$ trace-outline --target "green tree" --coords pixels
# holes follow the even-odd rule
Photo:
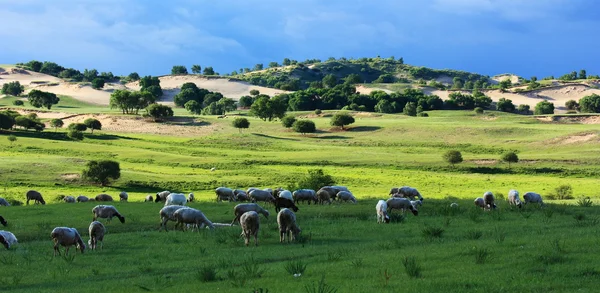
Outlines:
[[[31,105],[37,108],[45,107],[49,110],[52,106],[53,105],[57,104],[60,100],[54,93],[45,92],[34,89],[30,91],[28,95],[28,99]]]
[[[537,104],[536,104],[534,112],[535,115],[539,115],[554,114],[554,104],[546,101],[542,101]]]
[[[92,83],[92,88],[98,90],[104,87],[105,83],[105,80],[102,78],[96,78],[92,80],[91,85]]]
[[[92,135],[94,130],[101,130],[102,126],[101,122],[98,120],[94,118],[89,118],[85,120],[84,119],[83,125],[84,123],[89,130],[90,128]]]
[[[109,160],[103,160],[101,161],[89,161],[86,165],[86,169],[83,170],[82,174],[82,178],[97,183],[101,184],[102,187],[109,183],[109,179],[116,180],[120,178],[120,166],[118,162]]]
[[[179,93],[175,95],[174,100],[175,105],[180,106],[185,106],[185,103],[186,105],[188,101],[196,101],[199,105],[201,109],[204,101],[204,97],[208,91],[204,92],[200,92],[200,90],[196,88],[182,88],[182,89]]]
[[[409,102],[408,104],[407,102],[403,110],[403,113],[408,116],[416,116],[417,114],[417,110],[416,103],[412,102]]]
[[[463,160],[461,152],[456,150],[450,150],[443,154],[443,159],[447,162],[453,166],[458,163],[461,163]]]
[[[579,79],[587,79],[587,74],[585,69],[581,69],[579,73]]]
[[[515,111],[515,107],[511,100],[510,99],[500,98],[498,102],[496,104],[496,108],[498,111],[509,112],[513,112]]]
[[[65,125],[64,124],[63,120],[59,119],[52,119],[50,122],[50,126],[55,128],[55,133],[57,130],[57,128],[61,128]]]
[[[288,66],[291,65],[291,60],[288,58],[284,58],[282,63],[284,66]]]
[[[213,68],[214,67],[208,66],[204,68],[203,73],[205,75],[215,75],[215,72]]]
[[[153,117],[155,122],[160,121],[173,116],[173,111],[171,107],[165,105],[154,103],[153,103],[146,108],[147,113],[152,117]]]
[[[187,75],[188,73],[188,71],[186,67],[182,65],[176,65],[174,66],[173,66],[171,71],[171,75]]]
[[[253,71],[258,71],[263,70],[264,67],[262,63],[260,63],[256,64],[253,68]]]
[[[482,114],[484,113],[484,109],[480,107],[476,107],[474,110],[475,113],[478,114]]]
[[[238,117],[234,119],[232,123],[233,127],[238,128],[239,132],[242,133],[242,130],[245,129],[249,128],[250,123],[247,118],[239,117]]]
[[[110,101],[110,108],[116,108],[121,109],[123,114],[138,114],[139,110],[146,108],[149,104],[155,103],[156,99],[154,95],[150,93],[145,91],[139,92],[132,92],[125,90],[116,90],[111,94]]]
[[[14,82],[10,82],[3,84],[1,91],[2,94],[15,96],[19,96],[24,90],[24,86],[19,83],[21,82],[17,81],[12,81]]]
[[[133,72],[128,75],[128,79],[131,81],[135,81],[140,80],[140,77],[138,73],[137,72]]]
[[[526,104],[520,104],[517,109],[517,111],[521,114],[529,115],[530,113],[530,106]]]
[[[21,100],[14,100],[13,103],[13,105],[18,106],[23,106],[24,104],[25,103]]]
[[[455,89],[462,89],[464,85],[464,81],[459,77],[454,77],[453,79],[453,83],[452,88]]]
[[[530,79],[531,82],[536,82],[538,80],[536,76],[532,76]]]
[[[345,125],[349,125],[354,123],[355,121],[354,117],[347,113],[341,112],[339,112],[332,116],[330,123],[331,125],[341,127],[343,131]]]
[[[68,129],[71,130],[81,131],[82,132],[87,130],[87,125],[83,123],[71,123],[70,125],[69,123]]]
[[[294,131],[300,133],[304,135],[307,133],[313,133],[316,131],[316,127],[314,122],[310,120],[297,120],[292,126]]]
[[[329,88],[333,88],[337,85],[338,81],[337,77],[336,76],[332,74],[329,74],[324,77],[323,77],[322,81],[323,85],[324,85]]]
[[[581,112],[584,113],[600,113],[600,95],[595,94],[591,94],[580,99],[579,102],[579,107]]]
[[[296,120],[295,116],[288,115],[288,116],[283,117],[281,121],[282,121],[282,125],[286,128],[291,128]]]
[[[265,95],[259,95],[254,102],[251,107],[251,114],[265,121],[271,121],[275,118],[284,118],[287,107],[288,106],[284,99],[278,96],[271,98]]]
[[[238,103],[241,108],[248,108],[252,106],[253,101],[252,97],[246,95],[241,97],[240,98],[238,102]]]
[[[7,138],[11,145],[11,148],[13,144],[16,140],[17,142],[17,138],[16,136],[11,134],[11,136],[10,134]]]
[[[249,93],[251,96],[255,96],[255,97],[259,95],[260,94],[259,90],[255,89],[253,89],[249,91]]]
[[[515,152],[506,152],[501,156],[501,160],[508,163],[509,165],[509,170],[511,166],[511,163],[516,163],[520,160]]]
[[[158,85],[153,85],[146,88],[142,89],[142,92],[146,92],[151,93],[154,97],[155,99],[161,97],[163,94],[162,88]]]
[[[184,106],[187,111],[194,114],[199,115],[202,111],[202,104],[199,103],[195,100],[188,100],[190,101],[186,102]]]
[[[67,133],[67,137],[68,137],[74,140],[83,140],[84,136],[83,132],[74,129],[70,129]]]
[[[217,103],[218,106],[222,109],[223,113],[224,114],[228,112],[229,112],[237,110],[237,105],[235,101],[235,100],[228,98],[221,98]]]
[[[309,189],[318,190],[324,186],[330,186],[335,185],[335,181],[333,177],[329,174],[325,174],[322,169],[313,169],[308,171],[307,175],[300,179],[294,189]]]
[[[512,82],[510,78],[507,78],[499,82],[499,85],[502,90],[505,90],[512,86]]]
[[[13,128],[13,127],[15,124],[15,119],[9,114],[5,112],[0,112],[0,129],[7,130]]]
[[[18,116],[14,118],[15,123],[14,124],[28,130],[28,129],[35,128],[36,124],[37,124],[35,120],[30,118],[31,117],[23,116]]]
[[[373,82],[376,83],[393,83],[395,78],[394,77],[393,75],[389,74],[382,74]]]
[[[35,72],[40,72],[43,65],[43,63],[39,61],[33,60],[25,64],[25,66]]]
[[[269,68],[274,68],[279,67],[281,66],[277,63],[279,62],[271,62],[268,64]]]
[[[395,110],[392,104],[389,100],[385,99],[381,99],[375,106],[375,111],[381,113],[393,113],[396,111]]]
[[[83,74],[84,80],[90,82],[97,78],[98,78],[98,71],[95,69],[90,69],[92,70],[85,69]]]
[[[574,100],[568,100],[565,104],[566,108],[569,110],[577,110],[579,108],[579,104]]]
[[[349,84],[357,84],[362,82],[360,75],[353,73],[351,74],[350,74],[344,78],[344,83]]]
[[[201,66],[199,65],[192,65],[191,70],[193,74],[200,74],[201,72]]]

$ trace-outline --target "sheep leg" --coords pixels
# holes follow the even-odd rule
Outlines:
[[[255,242],[255,246],[258,246],[258,231],[259,230],[255,231],[254,236]]]
[[[30,205],[29,204],[30,199],[28,198],[26,202],[26,205]]]
[[[54,257],[55,257],[57,253],[57,251],[60,256],[60,252],[58,248],[58,244],[55,240],[54,251]]]
[[[70,246],[66,246],[65,249],[65,256],[68,256],[68,254]]]
[[[284,237],[286,236],[284,236],[286,232],[285,230],[280,230],[280,243],[283,243],[284,241]]]

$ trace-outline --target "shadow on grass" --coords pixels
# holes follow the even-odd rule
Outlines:
[[[383,127],[377,126],[357,126],[359,127],[348,128],[347,131],[358,132],[364,132],[375,131],[380,129]]]
[[[290,138],[280,137],[272,136],[264,134],[256,133],[251,133],[252,135],[260,137],[275,139],[279,140],[283,140],[298,141],[298,139]]]
[[[311,138],[318,139],[327,139],[325,140],[334,139],[351,139],[351,137],[338,135],[327,135],[323,136],[316,136]]]
[[[96,133],[94,134],[89,133],[84,135],[86,139],[95,140],[115,140],[119,139],[130,140],[140,140],[137,138],[135,138],[123,136],[108,134],[98,134]]]
[[[66,136],[66,133],[60,132],[38,132],[31,130],[30,131],[24,130],[17,130],[9,131],[1,130],[0,134],[5,135],[13,135],[18,138],[20,137],[25,138],[40,138],[54,140],[68,141],[72,140]]]

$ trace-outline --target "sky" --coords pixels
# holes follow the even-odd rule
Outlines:
[[[586,69],[589,74],[600,74],[600,17],[600,1],[594,0],[172,0],[168,1],[148,0],[0,0],[0,64],[12,64],[31,60],[50,61],[80,70],[94,68],[120,75],[137,72],[141,75],[169,75],[172,65],[183,65],[189,68],[194,64],[211,67],[223,74],[259,63],[280,62],[286,57],[297,60],[348,57],[402,57],[406,64],[443,69],[457,69],[488,75],[511,73],[526,77],[558,76],[575,70]]]

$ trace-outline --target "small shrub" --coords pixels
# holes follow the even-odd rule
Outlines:
[[[564,248],[564,246],[560,239],[555,239],[550,242],[551,249],[552,248],[555,252],[560,253],[566,253],[566,251]]]
[[[351,264],[354,268],[358,268],[362,267],[364,263],[362,258],[358,258],[358,259],[352,261]]]
[[[483,235],[483,232],[478,230],[471,230],[467,232],[465,236],[467,239],[474,240],[480,239]]]
[[[14,102],[13,100],[13,105],[18,106],[23,106],[24,104],[25,103],[21,100],[15,100]]]
[[[342,256],[339,252],[335,251],[329,251],[327,254],[327,260],[330,262],[338,261],[340,260]]]
[[[298,261],[292,261],[288,262],[285,266],[285,269],[289,274],[294,275],[299,274],[303,274],[306,269],[307,265],[308,264],[306,264],[300,260],[296,260]]]
[[[261,278],[265,271],[264,269],[260,268],[260,267],[259,263],[253,258],[249,258],[251,259],[246,260],[242,266],[242,271],[246,278]]]
[[[484,109],[481,107],[476,107],[474,110],[475,113],[478,114],[482,114],[484,113]]]
[[[325,276],[323,275],[320,281],[309,285],[305,285],[305,291],[308,293],[334,293],[338,291],[335,287],[332,287],[332,286],[325,283]]]
[[[323,111],[319,109],[315,109],[314,113],[317,115],[320,115],[322,112]]]
[[[429,117],[428,113],[422,112],[421,112],[416,115],[419,117]]]
[[[68,137],[74,140],[83,140],[84,136],[83,132],[76,130],[72,129],[67,133],[67,137]]]
[[[281,119],[282,125],[286,128],[291,128],[293,124],[296,120],[297,119],[293,116],[287,115],[289,116],[286,116]]]
[[[464,160],[463,159],[461,152],[456,150],[450,150],[445,153],[444,152],[443,158],[445,161],[452,165],[459,163],[460,163]]]
[[[563,200],[569,199],[573,199],[573,191],[571,185],[562,185],[555,188],[555,191],[556,199]]]
[[[202,282],[209,282],[216,281],[217,279],[217,271],[215,267],[210,266],[207,266],[203,267],[197,271],[197,279],[201,281]]]
[[[422,268],[421,267],[418,263],[415,257],[411,257],[407,256],[402,261],[406,273],[409,277],[414,278],[419,278],[422,276],[421,272]]]
[[[428,226],[422,229],[422,235],[427,238],[441,238],[445,230],[442,228],[440,227]]]
[[[475,263],[478,264],[482,264],[486,263],[490,256],[490,254],[487,248],[476,248],[475,251]]]
[[[506,233],[502,230],[500,228],[496,227],[494,233],[495,242],[499,244],[503,243],[506,237]]]
[[[591,201],[590,197],[582,197],[578,199],[577,204],[578,206],[583,207],[591,207],[593,204],[592,199]]]

